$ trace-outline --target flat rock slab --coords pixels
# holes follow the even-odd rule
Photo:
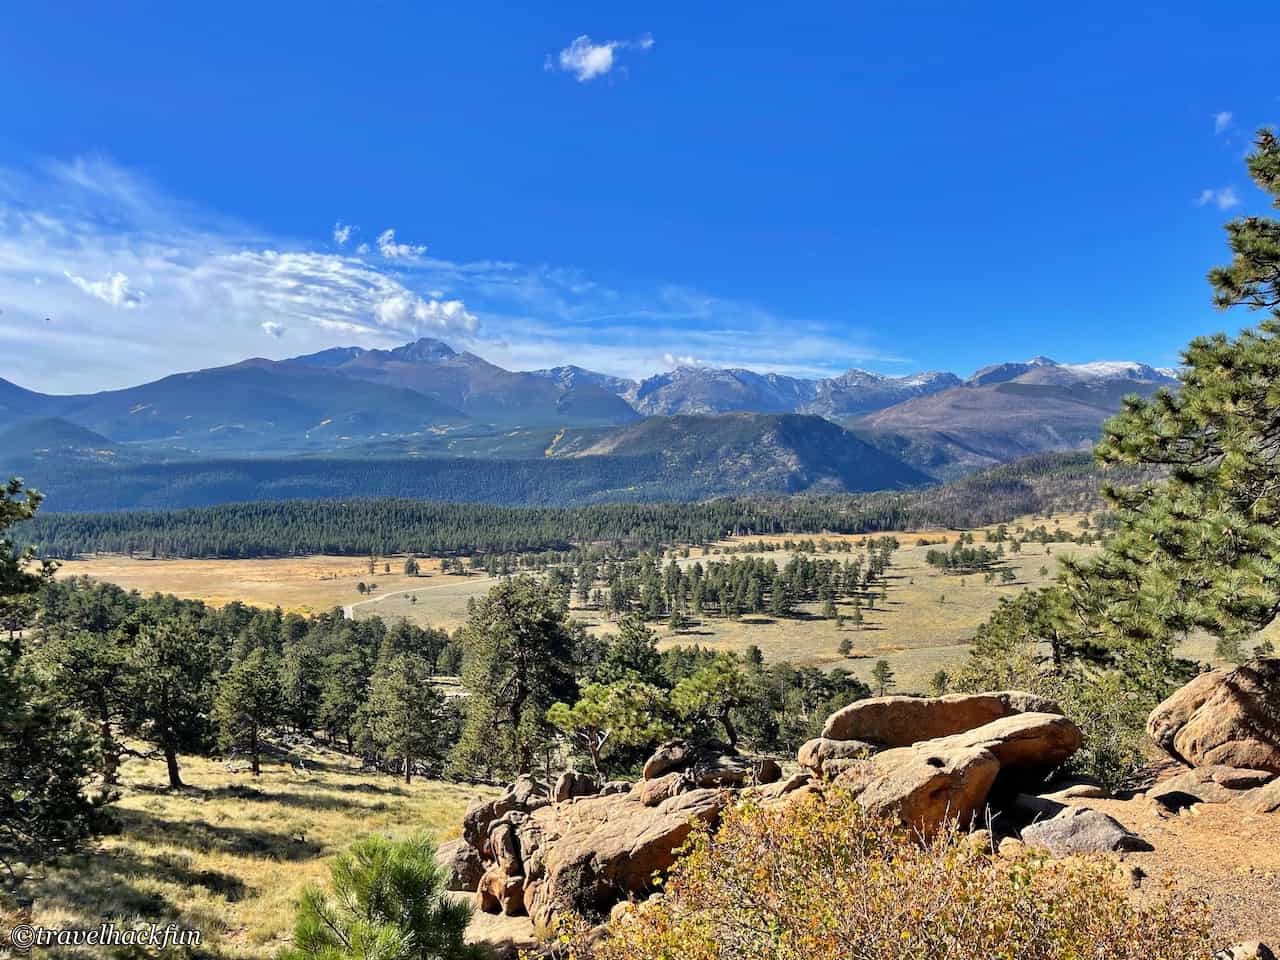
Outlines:
[[[1021,690],[976,694],[956,694],[931,698],[892,696],[867,699],[853,703],[828,717],[821,736],[830,740],[858,740],[891,747],[904,747],[919,742],[958,734],[1014,714],[1027,712],[1061,714],[1061,709],[1052,701]]]
[[[1021,832],[1022,841],[1028,846],[1046,849],[1055,857],[1064,857],[1077,854],[1151,850],[1151,845],[1108,814],[1085,808],[1069,807],[1056,817],[1034,823]]]
[[[1172,795],[1185,795],[1207,803],[1230,803],[1240,798],[1247,792],[1265,785],[1277,777],[1269,771],[1250,770],[1220,765],[1210,765],[1190,770],[1161,782],[1149,791],[1149,796],[1156,800]]]

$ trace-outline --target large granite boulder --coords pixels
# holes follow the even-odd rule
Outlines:
[[[858,701],[832,714],[826,721],[821,737],[830,740],[859,740],[886,747],[903,747],[921,741],[954,735],[1018,713],[1041,713],[1062,714],[1061,708],[1050,700],[1020,690],[977,694],[957,694],[928,698],[889,696]]]
[[[670,797],[655,806],[646,806],[633,794],[592,797],[541,809],[531,817],[532,829],[521,833],[522,843],[536,844],[535,850],[525,850],[525,906],[538,928],[549,929],[556,914],[569,909],[590,918],[605,917],[612,906],[631,895],[644,895],[652,890],[654,875],[670,869],[695,822],[715,822],[730,795],[717,789],[696,789]]]
[[[1239,667],[1211,671],[1195,678],[1158,706],[1148,717],[1147,731],[1161,748],[1191,766],[1219,765],[1280,773],[1280,657],[1255,658]]]
[[[1006,716],[971,730],[884,751],[862,761],[852,761],[834,780],[855,790],[862,805],[873,813],[893,816],[925,837],[932,836],[948,818],[969,827],[982,810],[1001,771],[1014,769],[1045,770],[1062,764],[1082,745],[1080,730],[1067,717],[1049,713],[1024,713]]]
[[[863,808],[874,815],[893,817],[925,838],[932,837],[949,817],[968,827],[981,810],[1000,770],[1000,762],[991,752],[981,747],[953,747],[945,751],[932,750],[930,742],[886,751],[841,772],[835,782],[850,788]]]
[[[1280,813],[1280,779],[1276,779],[1264,786],[1256,788],[1245,793],[1236,800],[1236,804],[1248,812],[1265,814]]]
[[[1021,831],[1021,840],[1029,847],[1046,849],[1053,857],[1064,857],[1075,854],[1151,850],[1151,846],[1112,817],[1099,811],[1081,807],[1068,807],[1055,817],[1033,823]]]
[[[800,765],[820,777],[824,775],[824,764],[831,761],[863,759],[879,751],[881,747],[864,741],[854,740],[837,740],[820,737],[809,740],[801,746],[797,754],[797,760]]]
[[[439,845],[437,852],[437,860],[445,871],[447,880],[447,889],[451,891],[474,891],[485,871],[484,863],[478,850],[463,840],[457,840]]]

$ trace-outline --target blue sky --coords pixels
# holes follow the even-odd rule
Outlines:
[[[1220,223],[1267,206],[1245,176],[1242,158],[1255,127],[1280,123],[1280,76],[1273,57],[1280,5],[1244,0],[1213,16],[1204,5],[1024,4],[503,4],[28,4],[8,10],[0,44],[0,377],[48,391],[94,390],[255,355],[281,357],[339,344],[389,345],[432,334],[517,369],[572,362],[634,377],[683,361],[816,374],[857,366],[897,374],[1047,354],[1065,362],[1117,357],[1171,365],[1189,337],[1251,321],[1212,310],[1203,273],[1226,256]]]

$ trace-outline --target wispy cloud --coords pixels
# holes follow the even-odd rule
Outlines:
[[[345,246],[350,239],[355,228],[348,224],[343,224],[340,220],[333,226],[332,237],[335,244],[340,247]]]
[[[64,276],[84,292],[114,307],[135,308],[145,300],[145,292],[131,288],[128,276],[121,272],[115,272],[98,281],[91,281],[64,269]]]
[[[653,36],[646,34],[635,40],[625,41],[616,40],[596,43],[587,34],[579,35],[568,47],[562,49],[554,58],[549,53],[544,62],[544,69],[550,72],[557,70],[571,74],[580,82],[586,82],[607,74],[614,70],[618,63],[618,52],[625,50],[637,50],[645,53],[654,46]]]
[[[386,259],[410,259],[419,257],[425,253],[427,249],[425,245],[413,245],[396,241],[394,229],[388,228],[378,235],[376,242],[379,253]]]
[[[1231,128],[1233,121],[1233,115],[1231,111],[1221,111],[1213,114],[1214,134],[1221,134]]]
[[[63,392],[124,386],[192,367],[231,363],[249,356],[282,357],[341,345],[392,346],[423,335],[438,337],[513,369],[534,369],[572,362],[622,376],[639,378],[681,363],[747,367],[797,375],[824,375],[855,365],[901,366],[901,358],[879,351],[854,329],[837,335],[816,324],[750,303],[682,286],[622,288],[605,285],[577,269],[492,259],[461,262],[428,255],[424,246],[399,242],[393,230],[383,232],[375,246],[350,246],[359,229],[349,223],[344,248],[334,251],[337,234],[308,240],[278,236],[186,206],[114,164],[92,159],[22,170],[0,168],[0,375],[32,388]]]
[[[1217,189],[1207,188],[1202,190],[1196,201],[1196,205],[1202,207],[1214,204],[1219,210],[1227,210],[1239,205],[1241,202],[1233,186],[1227,186]]]

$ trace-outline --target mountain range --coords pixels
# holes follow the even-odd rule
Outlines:
[[[0,380],[0,472],[20,472],[46,485],[60,464],[188,463],[223,458],[360,457],[391,461],[452,458],[516,461],[577,459],[575,478],[591,463],[638,457],[658,472],[634,486],[656,496],[677,477],[683,495],[736,491],[860,490],[914,485],[955,476],[1030,453],[1086,447],[1128,393],[1148,394],[1177,384],[1176,372],[1126,360],[1064,365],[1043,357],[986,366],[965,379],[949,372],[930,371],[895,377],[854,369],[835,377],[810,379],[736,369],[684,366],[636,381],[572,366],[513,372],[429,337],[394,349],[337,348],[279,361],[256,358],[223,367],[180,373],[131,388],[70,396],[46,395]],[[602,491],[629,486],[610,476]]]

